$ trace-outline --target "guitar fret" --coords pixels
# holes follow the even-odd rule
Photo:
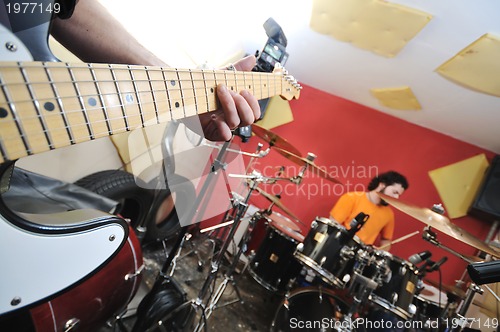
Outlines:
[[[7,105],[9,106],[10,114],[15,124],[17,130],[19,134],[23,145],[28,156],[29,155],[33,154],[29,143],[25,134],[24,133],[24,129],[22,124],[19,120],[17,114],[16,108],[12,98],[11,97],[6,84],[2,84],[2,91],[5,97]],[[4,78],[0,77],[1,81],[4,82]],[[5,132],[1,132],[1,134],[5,134]],[[8,160],[8,156],[4,159]],[[7,136],[8,137],[11,135]]]
[[[196,112],[197,115],[198,113],[198,101],[197,97],[196,90],[195,82],[193,78],[193,74],[191,70],[189,70],[190,78],[191,78],[192,86],[193,93],[195,106]]]
[[[156,93],[155,89],[153,85],[153,80],[148,69],[148,67],[144,67],[148,80],[149,85],[153,100],[156,122],[158,124],[160,123],[158,109],[158,102],[156,97]]]
[[[130,129],[127,116],[126,117],[125,105],[120,88],[118,83],[116,77],[115,73],[111,64],[107,67],[109,67],[112,78],[113,79],[115,88],[118,93],[118,97],[123,118],[126,130],[126,131],[130,131]]]
[[[143,114],[144,114],[142,106],[142,104],[140,96],[139,91],[136,84],[132,68],[132,66],[128,65],[128,68],[131,79],[132,85],[133,85],[136,97],[137,103],[139,110],[140,120],[142,128],[143,127],[145,127]]]
[[[40,106],[32,87],[30,83],[29,84],[29,79],[24,68],[20,67],[21,74],[23,78],[26,83],[26,87],[30,96],[32,99],[34,108],[37,115],[38,120],[40,124],[48,146],[50,150],[54,149],[54,146],[51,138],[50,133],[47,128],[47,125],[43,116],[40,110]]]
[[[58,92],[58,90],[56,86],[53,82],[55,81],[54,80],[50,71],[45,62],[44,61],[43,65],[45,72],[50,83],[51,88],[56,98],[57,104],[59,108],[59,113],[61,117],[69,139],[70,144],[73,145],[76,143],[75,139],[74,139],[72,130],[70,126],[69,127],[69,122],[64,111],[62,100]]]
[[[0,162],[86,141],[164,122],[169,119],[174,120],[216,110],[218,104],[216,88],[220,84],[224,84],[235,93],[246,89],[259,100],[280,92],[287,99],[300,90],[300,86],[289,78],[278,74],[213,70],[180,70],[172,68],[141,66],[98,64],[78,64],[74,65],[58,62],[29,62],[24,63],[4,62],[0,66]]]
[[[105,121],[107,129],[109,135],[113,134],[109,120],[110,118],[108,114],[101,89],[100,89],[96,74],[92,64],[89,64],[88,67],[94,84],[96,89],[96,91],[102,107],[102,111]]]
[[[167,93],[167,98],[169,106],[170,107],[168,107],[171,119],[172,120],[174,120],[172,109],[170,92],[168,88],[168,85],[167,78],[165,75],[165,70],[162,69],[162,74],[165,87],[166,95]]]
[[[67,68],[74,88],[77,96],[78,101],[80,105],[85,124],[86,124],[88,131],[90,140],[94,140],[95,139],[95,135],[94,134],[93,129],[90,124],[88,113],[81,93],[77,84],[73,71],[70,66],[71,65],[67,64]]]
[[[180,71],[176,70],[176,73],[179,86],[181,99],[183,112],[185,118],[186,116],[187,118],[186,112],[184,96],[183,92],[183,88],[181,82],[180,75],[179,77],[179,72]]]
[[[210,109],[209,104],[209,98],[207,86],[205,72],[204,70],[201,71],[203,79],[203,84],[205,93],[206,103],[206,107],[207,113]]]

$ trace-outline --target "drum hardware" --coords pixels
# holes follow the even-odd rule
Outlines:
[[[274,133],[256,124],[252,124],[252,130],[254,134],[270,144],[270,148],[274,147],[283,149],[289,151],[295,155],[301,156],[300,150],[298,150],[291,144],[285,139]]]
[[[228,148],[227,151],[230,152],[250,157],[255,158],[262,158],[268,155],[270,151],[269,149],[265,150],[261,150],[260,147],[255,153],[251,153],[240,150],[232,149]],[[215,144],[205,140],[204,145],[205,146],[216,149],[221,149],[221,145]],[[262,145],[259,146],[262,147]]]
[[[317,157],[313,153],[309,153],[307,158],[300,157],[283,149],[277,148],[275,150],[283,156],[296,164],[304,167],[304,171],[308,169],[319,176],[334,183],[343,185],[340,181],[333,177],[327,172],[319,166],[316,165],[313,160]],[[300,182],[301,178],[295,180]]]
[[[478,239],[468,232],[460,228],[454,224],[446,217],[431,210],[432,209],[418,207],[378,192],[379,196],[392,206],[406,214],[422,222],[430,227],[438,230],[453,238],[471,246],[495,257],[500,258],[500,251],[484,242]]]
[[[199,321],[195,329],[196,332],[201,331],[206,325],[205,320],[209,318],[215,309],[234,303],[243,301],[242,299],[233,276],[238,264],[239,260],[245,249],[244,245],[248,241],[250,234],[249,230],[253,229],[253,225],[257,219],[257,214],[252,217],[249,224],[251,226],[246,229],[239,246],[238,252],[233,256],[233,260],[224,275],[224,278],[218,287],[208,299],[208,303],[204,305],[204,298],[214,282],[226,250],[227,251],[229,244],[232,240],[248,206],[247,203],[255,189],[260,193],[264,192],[258,186],[260,182],[268,180],[257,172],[255,170],[249,178],[253,181],[248,181],[248,193],[243,201],[238,202],[237,206],[232,209],[233,215],[231,216],[233,223],[228,235],[222,245],[220,251],[212,263],[212,268],[203,285],[199,293],[197,298],[193,303],[197,306],[202,308],[203,312],[203,320]],[[218,303],[225,290],[230,283],[233,287],[237,295],[237,299],[220,305]],[[272,199],[272,203],[274,203],[281,208],[283,205],[277,205],[278,199]],[[238,176],[241,177],[248,177],[246,176]],[[264,197],[269,197],[269,194]]]

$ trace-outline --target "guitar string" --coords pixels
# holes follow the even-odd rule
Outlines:
[[[130,80],[115,81],[111,80],[109,81],[78,81],[74,82],[70,81],[44,82],[34,82],[24,83],[20,82],[16,83],[0,83],[0,87],[7,87],[11,89],[17,86],[42,85],[52,84],[56,85],[60,88],[61,86],[66,84],[72,87],[75,83],[81,86],[85,84],[93,85],[97,82],[100,86],[103,83],[112,83],[110,82],[121,84],[134,82]],[[163,92],[170,92],[174,93],[183,90],[209,91],[212,95],[215,91],[217,85],[212,86],[202,87],[190,86],[192,87],[178,88],[174,87],[166,89],[159,89],[137,90],[121,92],[121,95],[142,93]],[[93,94],[64,96],[47,98],[37,98],[36,101],[49,101],[57,99],[84,97],[91,97],[113,95],[117,95],[120,93],[114,92],[108,92],[110,93],[96,94],[98,93]],[[280,81],[276,80],[274,82],[259,89],[249,86],[249,88],[244,87],[244,90],[253,91],[257,91],[276,90],[276,87],[283,84],[276,84]],[[163,83],[166,81],[160,80],[143,80],[138,83]],[[21,103],[25,102],[27,103],[34,102],[36,99],[26,99],[22,100],[16,100],[16,102]],[[192,80],[181,80],[180,83],[185,82],[192,82]],[[225,84],[230,90],[231,90],[229,85]],[[203,83],[203,80],[199,81]],[[211,91],[213,88],[214,92]]]
[[[156,91],[168,93],[165,89],[159,90],[151,90],[151,89],[143,91],[135,89],[137,91],[129,92],[125,93],[125,95],[130,94],[138,96],[142,94],[147,94],[145,95],[153,94],[153,101],[148,102],[157,105],[154,107],[158,108],[157,104],[165,102],[164,100],[156,101],[154,95]],[[91,122],[95,124],[93,127],[97,126],[101,122],[111,123],[109,121],[124,120],[124,115],[116,118],[108,118]],[[65,126],[57,128],[57,130],[65,130],[68,128],[75,128],[79,126],[88,127],[91,123],[87,122],[81,123],[75,125]],[[197,97],[196,95],[196,91],[202,91],[202,88],[198,88],[194,85],[186,89],[195,91],[195,96],[189,98],[195,100],[194,105],[196,107],[198,103],[196,101]],[[107,107],[109,108],[116,107],[126,107],[126,105],[120,104],[109,106],[105,106],[91,109],[88,111],[93,111],[95,112]],[[191,79],[187,80],[181,79],[176,80],[172,80],[180,83],[180,87],[179,90],[182,89],[182,82],[202,81],[206,84],[207,79],[199,80],[195,80]],[[170,81],[165,80],[136,80],[136,82],[146,82],[150,85],[152,81],[155,82],[160,82],[164,84]],[[54,113],[50,114],[44,114],[43,116],[46,120],[54,116],[59,118],[61,115],[61,113]],[[243,86],[247,85],[246,84],[246,78],[247,74],[245,74],[242,79],[234,79],[237,87],[240,80],[244,82]],[[273,85],[275,80],[271,83],[272,89],[269,85],[266,89],[260,89],[261,93],[266,90],[276,90],[276,86]],[[46,84],[50,82],[23,82],[18,84],[24,85],[31,84],[37,84],[39,83]],[[68,98],[75,98],[78,96],[57,96],[55,100],[60,100]],[[126,114],[125,118],[141,117],[142,112],[141,114]],[[112,131],[125,131],[130,129],[126,127],[120,128],[114,127]],[[72,84],[72,82],[63,81],[65,82],[51,82],[54,84]],[[64,112],[65,114],[69,114],[73,112],[79,113],[83,111],[79,109],[77,110]],[[141,119],[141,124],[136,127],[143,127],[147,125]],[[56,147],[54,145],[49,143],[47,147],[51,149]],[[119,96],[119,94],[115,93],[109,93],[105,95]],[[81,138],[87,139],[87,134],[83,137],[74,138],[72,139],[78,140]],[[96,84],[97,80],[91,80],[87,83]],[[46,99],[37,99],[37,101],[48,100],[53,100],[51,97]],[[152,121],[157,120],[156,122],[160,122],[157,116],[152,118]],[[23,117],[21,120],[26,121],[30,119],[30,117]],[[275,78],[279,77],[281,82],[283,78],[282,76],[274,75]],[[170,108],[170,117],[173,117],[172,111],[176,112]],[[208,95],[205,95],[208,104],[210,98]],[[50,130],[52,131],[56,129],[49,129],[41,132],[41,134]],[[37,116],[35,117],[31,117],[33,119],[38,119],[42,116]],[[126,82],[130,83],[132,80],[125,80],[121,82]],[[172,92],[174,92],[179,89],[171,88]],[[181,98],[182,102],[188,99],[188,98]],[[101,136],[101,132],[97,132],[97,136]],[[18,151],[13,151],[9,150],[10,154]],[[204,71],[210,73],[214,73],[214,71]],[[93,94],[86,97],[92,97],[96,95]],[[121,68],[124,70],[131,71],[126,68]],[[131,106],[135,103],[130,103],[127,105]],[[85,66],[80,67],[87,69],[89,68]],[[192,73],[193,71],[187,70],[188,73]],[[5,142],[9,142],[9,139],[6,139]],[[234,75],[235,73],[231,71],[230,73]],[[116,82],[116,80],[111,80],[111,82]],[[206,94],[207,89],[203,89]],[[34,102],[32,100],[24,102]],[[194,116],[199,112],[197,111],[195,112]],[[148,103],[142,103],[143,106]],[[24,137],[26,135],[22,134],[20,135]],[[111,133],[108,129],[106,132]],[[226,84],[227,82],[227,74],[226,77]],[[68,138],[69,143],[71,138]],[[104,136],[110,136],[109,135],[102,135]],[[102,70],[106,70],[103,67]],[[138,102],[136,105],[140,105]],[[34,137],[31,134],[30,137]],[[218,80],[214,80],[215,82]],[[104,94],[100,94],[101,96]],[[185,110],[185,106],[183,109]],[[149,122],[150,120],[146,121]]]
[[[199,106],[195,99],[204,99],[208,102],[215,100],[216,96],[215,90],[209,93],[205,89],[200,87],[195,89],[187,88],[185,90],[201,91],[205,92],[198,95],[196,93],[191,96],[157,100],[152,96],[160,93],[167,95],[167,89],[140,90],[136,91],[117,92],[85,94],[77,94],[70,96],[57,96],[50,98],[36,98],[12,101],[1,102],[0,105],[5,105],[7,108],[10,103],[18,105],[25,103],[31,104],[37,102],[41,103],[55,101],[75,100],[78,98],[83,98],[88,99],[99,96],[104,97],[115,97],[118,99],[126,98],[131,95],[136,97],[147,95],[146,99],[153,99],[153,101],[148,103],[129,102],[125,103],[118,103],[110,105],[102,105],[98,107],[93,106],[87,107],[87,110],[96,111],[101,111],[106,108],[122,107],[127,108],[127,106],[134,107],[141,104],[145,105],[153,103],[167,103],[169,100],[173,102],[180,101],[190,106],[199,107]],[[266,89],[252,89],[253,94],[261,99],[266,98],[265,91],[270,96],[273,90],[275,96],[280,89],[278,84],[274,84]],[[78,109],[63,111],[66,115],[83,112],[81,108]],[[168,89],[168,94],[175,94],[183,90],[179,88],[177,89]],[[49,117],[58,116],[61,114],[57,112],[55,113],[46,113],[42,117]],[[23,120],[28,120],[39,119],[41,115],[29,117],[22,117]],[[53,84],[70,84],[73,91],[73,83],[67,82],[59,82]],[[181,107],[170,108],[170,111],[175,111],[175,109],[181,109]],[[1,87],[12,86],[8,84],[0,84]],[[96,81],[89,81],[88,83],[92,84]],[[189,101],[195,100],[194,104]],[[31,83],[25,83],[27,86]],[[60,91],[60,86],[57,87]],[[0,122],[5,120],[0,120]]]
[[[95,130],[101,125],[109,122],[113,124],[117,121],[125,122],[122,114],[121,116],[111,118],[92,121],[81,121],[76,124],[71,124],[68,126],[59,126],[56,128],[49,127],[48,131],[52,132],[53,136],[58,137],[57,132],[58,130],[66,134],[62,134],[68,142],[65,146],[71,145],[70,139],[66,132],[67,128],[71,128],[74,133],[80,128],[84,128],[83,132],[90,124],[94,130],[94,135],[97,138],[109,136],[107,128],[97,131]],[[149,126],[151,125],[150,122],[163,123],[172,119],[181,119],[185,117],[175,117],[173,113],[176,110],[170,110],[166,112],[161,112],[165,115],[159,119],[153,117],[144,123],[137,124],[132,130]],[[43,137],[45,133],[43,130],[34,134],[32,133],[27,135],[23,133],[18,136],[20,138],[30,138],[31,141],[38,137]],[[112,126],[113,134],[117,134],[131,130],[125,126],[121,127]],[[20,149],[16,150],[8,149],[9,153],[7,154],[17,155],[19,152],[25,155],[25,153],[32,154],[24,149]],[[71,137],[75,141],[79,141],[81,140],[88,141],[91,136],[87,134],[85,135]],[[136,118],[140,118],[141,114],[127,114],[126,117],[130,120]],[[10,142],[19,140],[16,138],[7,137],[1,141],[8,144]],[[92,109],[87,109],[87,111],[98,113],[99,115],[103,114],[99,111],[104,107],[100,107]],[[46,121],[48,117],[61,117],[61,113],[52,113],[45,115]],[[38,120],[38,116],[34,117],[21,117],[20,121],[27,121],[28,118]],[[42,144],[48,147],[49,150],[56,148],[56,144]],[[81,110],[68,111],[64,114],[73,113],[80,113],[83,111]],[[159,102],[153,100],[145,104],[158,104]],[[118,104],[112,107],[120,108],[125,105]],[[192,116],[199,114],[195,113]],[[159,101],[162,103],[165,101]],[[94,114],[88,114],[91,116]]]
[[[140,102],[132,102],[103,105],[100,100],[95,100],[102,106],[89,106],[87,101],[86,106],[86,111],[101,111],[104,109],[121,108],[130,109],[140,105],[157,104],[156,107],[160,104],[167,104],[169,100],[168,98],[163,99],[153,98],[151,93],[165,92],[166,96],[166,90],[143,90],[145,91],[114,93],[92,94],[88,94],[69,96],[61,96],[53,98],[46,98],[28,99],[19,101],[7,102],[0,102],[0,106],[5,106],[7,109],[9,104],[14,104],[18,106],[24,103],[29,104],[32,109],[34,101],[40,103],[54,101],[54,102],[61,101],[66,105],[65,101],[77,101],[77,98],[81,97],[86,99],[99,96],[106,97],[114,97],[118,100],[123,99],[118,96],[126,97],[130,95],[141,95],[146,99],[151,99],[151,101],[139,103]],[[182,101],[185,106],[168,108],[167,110],[174,112],[183,108],[187,108],[194,107],[198,109],[203,103],[216,101],[215,92],[210,94],[203,94],[195,96],[189,96],[181,98],[171,98],[171,102]],[[24,116],[20,115],[23,121],[28,121],[45,117],[59,117],[62,111],[45,111],[43,115],[29,116]],[[65,114],[69,115],[82,112],[82,108],[70,110],[62,110]],[[260,98],[266,98],[263,90],[260,94]],[[0,123],[5,122],[7,118],[0,119]],[[205,99],[206,102],[196,102],[202,100]],[[17,110],[18,113],[27,112]],[[206,90],[196,89],[199,91],[204,91]],[[13,121],[12,117],[8,119]]]

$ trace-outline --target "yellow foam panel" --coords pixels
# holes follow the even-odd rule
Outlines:
[[[264,116],[258,123],[261,127],[268,129],[274,128],[280,126],[293,121],[293,115],[288,100],[283,100],[280,96],[275,96],[270,99],[265,111]]]
[[[484,177],[489,164],[484,153],[453,164],[429,171],[429,175],[437,190],[448,214],[449,218],[457,218],[465,216],[477,194]]]
[[[373,96],[378,99],[379,103],[384,106],[394,109],[399,110],[420,110],[421,106],[415,95],[413,93],[410,87],[404,86],[405,87],[387,88],[375,88],[370,90]]]
[[[500,38],[489,34],[485,34],[469,45],[452,58],[447,61],[436,69],[437,72],[448,79],[458,84],[480,92],[496,96],[500,96],[500,82],[498,78],[500,77]]]
[[[432,19],[432,15],[403,5],[389,3],[379,0],[313,0],[313,7],[310,26],[314,31],[328,35],[338,40],[351,43],[356,46],[386,57],[394,57]]]

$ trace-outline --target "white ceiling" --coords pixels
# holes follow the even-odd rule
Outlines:
[[[393,58],[386,58],[315,32],[309,26],[312,4],[312,0],[255,0],[251,2],[236,0],[199,1],[195,0],[172,1],[152,0],[140,2],[132,1],[128,5],[126,1],[101,0],[130,31],[142,42],[171,65],[177,67],[191,67],[204,64],[219,66],[235,55],[254,52],[263,48],[267,38],[262,25],[270,16],[281,26],[288,40],[287,50],[290,56],[286,68],[299,82],[347,99],[500,154],[500,98],[467,89],[451,82],[435,72],[436,68],[465,47],[487,32],[500,38],[500,0],[393,0],[389,1],[414,8],[432,15],[432,20]],[[396,111],[380,105],[370,92],[371,88],[396,87],[409,85],[423,108],[419,111]]]

